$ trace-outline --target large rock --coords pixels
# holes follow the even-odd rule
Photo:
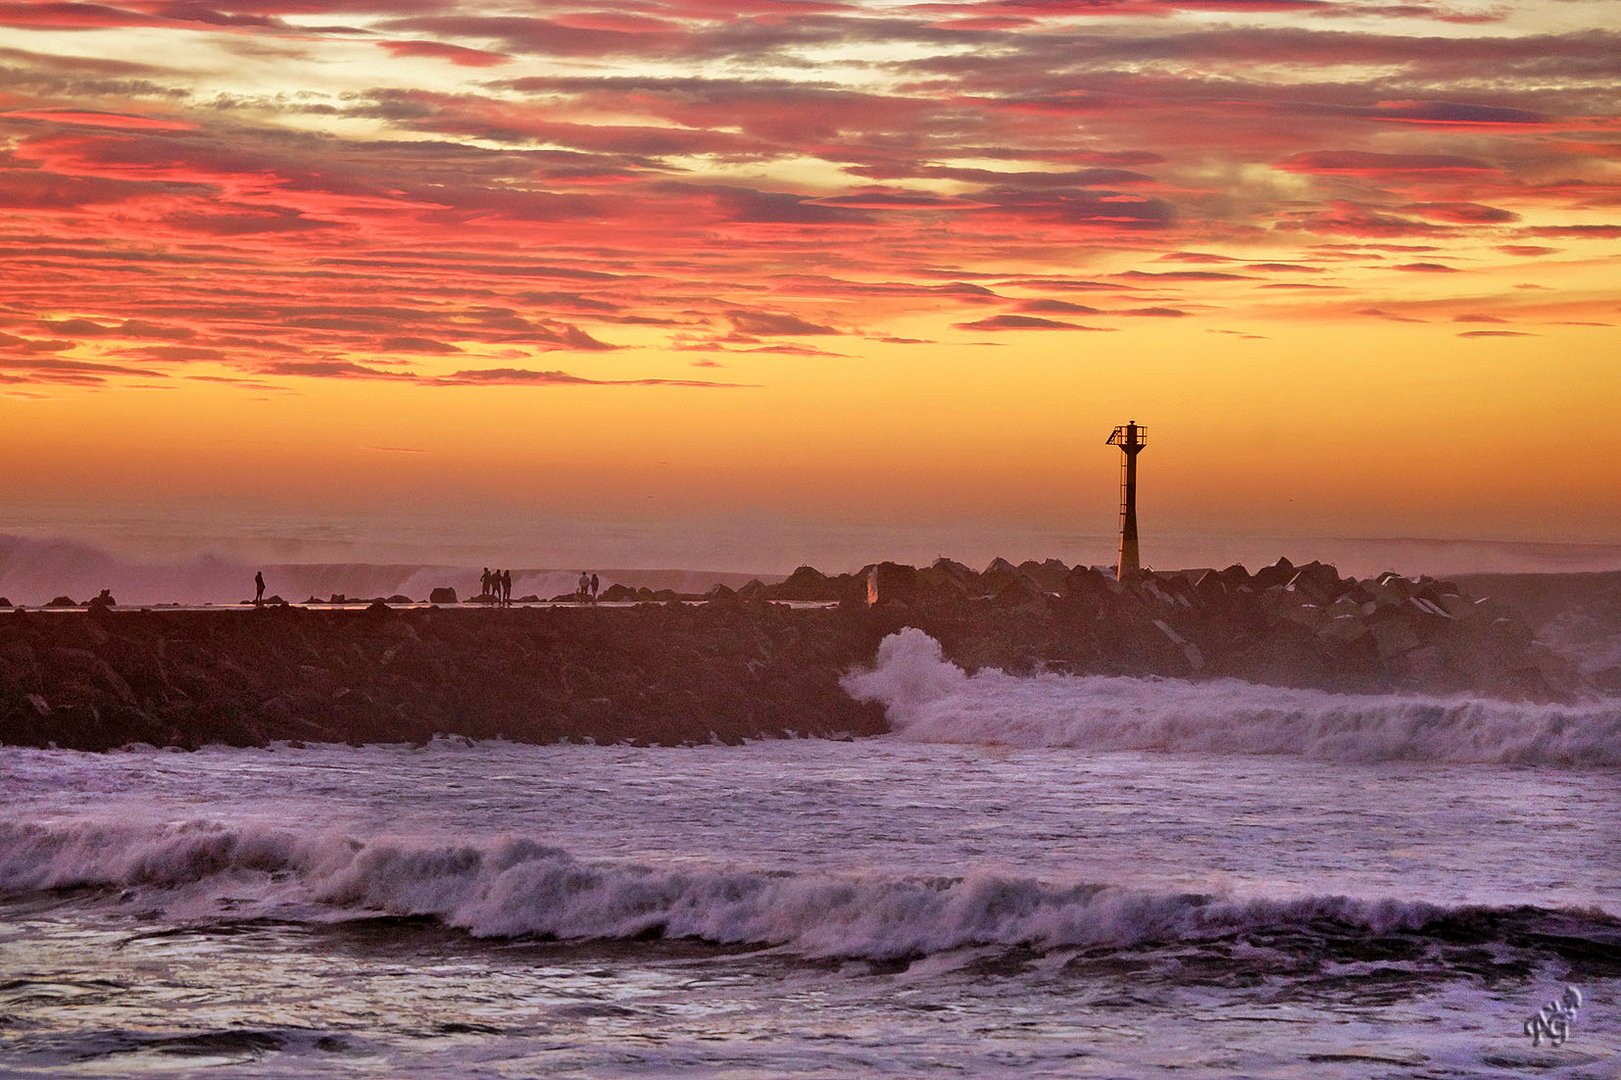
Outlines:
[[[1300,596],[1309,602],[1321,606],[1328,605],[1346,590],[1347,584],[1341,580],[1334,567],[1314,561],[1298,569],[1285,587],[1286,591]]]
[[[868,605],[893,604],[908,606],[917,603],[919,588],[918,573],[915,568],[890,562],[883,562],[867,568],[865,574],[867,587],[866,596]]]
[[[1285,557],[1280,557],[1277,562],[1256,572],[1252,579],[1253,586],[1258,590],[1286,586],[1295,574],[1295,566]]]
[[[431,590],[428,601],[432,604],[454,604],[458,603],[457,591],[451,587],[438,587]]]
[[[1416,630],[1407,618],[1393,617],[1374,622],[1369,625],[1369,631],[1373,636],[1379,656],[1387,660],[1419,647],[1421,642]]]

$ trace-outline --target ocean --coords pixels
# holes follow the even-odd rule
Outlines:
[[[784,740],[677,748],[475,742],[448,736],[425,746],[318,746],[108,754],[0,748],[0,1075],[11,1077],[993,1076],[1164,1077],[1613,1077],[1621,1058],[1621,701],[1558,707],[1412,697],[1351,697],[1220,682],[962,674],[911,630],[886,641],[876,670],[847,680],[850,692],[888,705],[894,733],[863,740]],[[1564,1039],[1525,1031],[1540,1009]]]

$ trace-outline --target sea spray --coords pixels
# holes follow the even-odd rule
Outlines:
[[[913,741],[1105,750],[1283,754],[1350,762],[1401,760],[1590,767],[1621,767],[1621,698],[1575,705],[1534,705],[1479,698],[1405,695],[1354,695],[1258,685],[1234,680],[1193,681],[1161,678],[1043,675],[1016,678],[994,669],[970,676],[944,658],[940,644],[919,629],[906,628],[881,642],[873,669],[849,673],[841,684],[855,699],[882,703],[896,737]]]
[[[199,895],[212,887],[223,916],[285,918],[290,910],[325,921],[378,916],[428,916],[481,937],[549,937],[571,940],[631,939],[650,935],[726,944],[777,946],[804,956],[880,959],[919,956],[979,945],[1045,949],[1204,941],[1231,935],[1329,924],[1373,933],[1420,932],[1439,921],[1503,915],[1486,908],[1451,908],[1418,900],[1314,895],[1276,898],[1151,891],[1088,883],[1067,884],[987,872],[950,877],[764,872],[737,867],[658,866],[583,858],[525,837],[432,844],[385,837],[362,842],[335,834],[304,836],[290,830],[196,822],[159,826],[77,823],[0,826],[0,899],[65,887],[119,890],[125,902],[162,908],[167,894],[180,896],[188,914],[198,913]],[[257,891],[280,907],[256,910],[244,901]]]

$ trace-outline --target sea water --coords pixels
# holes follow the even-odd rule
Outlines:
[[[766,1076],[969,1075],[1260,1077],[1608,1077],[1621,1060],[1621,702],[1555,708],[1411,697],[1350,697],[1222,683],[962,674],[920,633],[886,641],[875,671],[848,679],[849,692],[886,703],[895,733],[865,741],[797,740],[676,748],[437,741],[430,745],[81,753],[0,748],[0,1073],[9,1076]],[[1525,1022],[1572,986],[1583,998],[1559,1045],[1527,1036]]]

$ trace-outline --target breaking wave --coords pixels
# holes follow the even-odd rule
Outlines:
[[[1451,908],[1413,900],[1310,896],[1286,899],[1242,899],[1190,893],[1155,893],[1094,884],[1063,885],[991,874],[930,878],[646,866],[580,859],[561,849],[525,839],[430,844],[303,835],[289,830],[198,822],[160,826],[80,822],[54,825],[0,825],[0,899],[67,888],[117,893],[122,901],[177,908],[189,918],[212,914],[326,921],[381,916],[426,916],[481,937],[544,937],[568,940],[679,938],[722,944],[783,947],[805,957],[882,959],[921,956],[977,945],[1045,949],[1207,941],[1238,934],[1331,927],[1340,934],[1421,933],[1466,923],[1477,928],[1530,915],[1574,921],[1598,941],[1616,936],[1617,921],[1599,912],[1546,913],[1531,909]]]
[[[1621,699],[1568,706],[1523,704],[1479,698],[1400,695],[1353,695],[1256,685],[1235,680],[1192,681],[1158,678],[1044,675],[1017,678],[992,669],[970,676],[944,658],[939,643],[921,631],[910,627],[883,640],[873,670],[851,673],[842,681],[846,691],[859,700],[884,704],[893,733],[911,741],[1086,749],[1292,755],[1347,762],[1400,760],[1598,767],[1621,767]]]

